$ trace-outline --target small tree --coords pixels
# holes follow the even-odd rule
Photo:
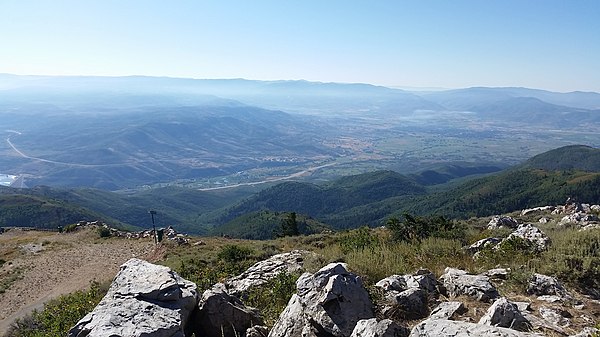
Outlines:
[[[275,236],[278,237],[292,236],[296,236],[300,235],[296,216],[296,212],[291,212],[281,223],[281,225],[279,229],[274,232]]]
[[[440,238],[464,240],[465,230],[463,226],[442,216],[430,217],[420,217],[414,216],[408,213],[403,213],[404,221],[394,218],[389,218],[385,225],[391,230],[393,241],[419,242],[428,237],[436,237]]]

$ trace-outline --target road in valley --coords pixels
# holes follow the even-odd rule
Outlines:
[[[212,187],[208,188],[201,188],[197,190],[204,191],[208,191],[226,189],[244,186],[251,186],[275,182],[283,181],[299,177],[323,168],[331,166],[336,165],[336,163],[330,163],[322,165],[308,168],[304,170],[288,175],[288,176],[268,178],[260,181],[234,184],[225,186]]]

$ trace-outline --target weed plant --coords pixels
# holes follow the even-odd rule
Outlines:
[[[12,324],[4,337],[64,337],[74,325],[97,305],[108,290],[108,284],[101,284],[93,281],[88,291],[78,291],[71,294],[62,296],[46,303],[42,311],[35,311],[31,314],[19,319]]]
[[[299,273],[289,273],[284,271],[261,286],[251,289],[247,297],[244,301],[246,305],[259,309],[266,325],[270,328],[274,325],[280,314],[284,310],[293,294],[296,292],[296,282],[300,275]]]

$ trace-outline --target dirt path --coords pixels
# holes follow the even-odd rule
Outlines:
[[[20,277],[4,293],[0,294],[0,336],[4,334],[13,321],[24,316],[35,309],[41,309],[46,301],[61,295],[88,288],[92,280],[101,281],[111,280],[117,273],[120,265],[132,257],[144,258],[154,247],[151,240],[123,239],[116,238],[100,239],[94,230],[88,229],[77,233],[69,234],[11,231],[0,235],[0,247],[7,261],[2,268],[5,273],[8,269],[21,270]]]

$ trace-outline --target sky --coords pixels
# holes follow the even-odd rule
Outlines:
[[[329,82],[356,82],[395,87],[453,88],[479,86],[517,86],[559,91],[600,91],[600,0],[416,0],[412,1],[392,0],[213,0],[0,0],[0,73],[39,75],[85,75],[116,76],[139,75],[196,78],[241,78],[261,80],[303,80]]]

